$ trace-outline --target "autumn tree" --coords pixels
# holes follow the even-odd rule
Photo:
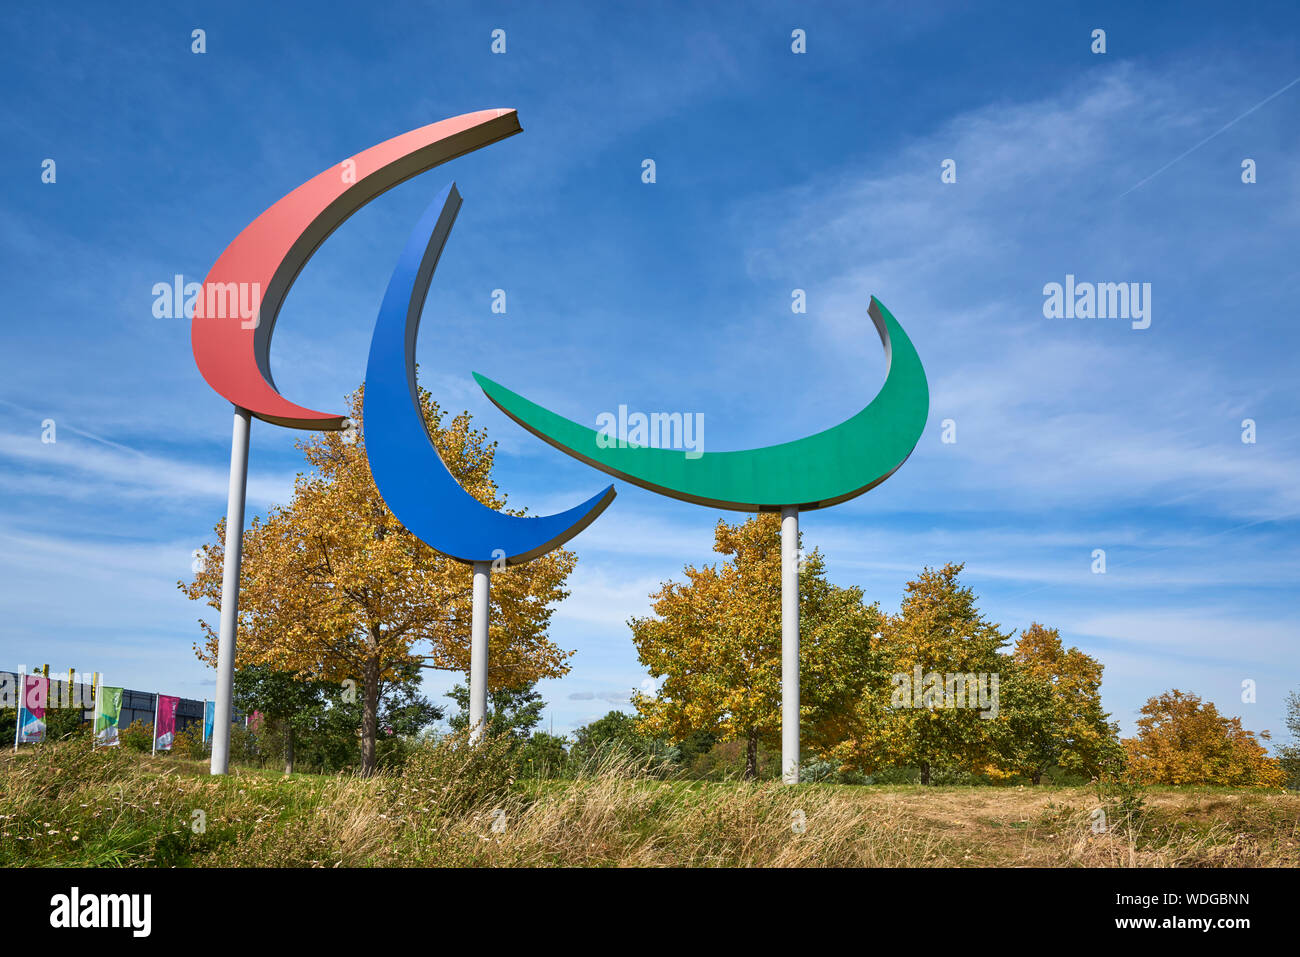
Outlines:
[[[1291,737],[1290,743],[1279,748],[1278,753],[1279,763],[1287,777],[1287,787],[1294,789],[1300,788],[1300,692],[1292,691],[1286,699],[1286,711],[1284,720]]]
[[[1109,721],[1101,702],[1100,692],[1103,664],[1076,648],[1064,649],[1058,631],[1035,623],[1022,632],[1010,656],[1004,656],[1000,714],[991,727],[1002,762],[1007,769],[1030,777],[1034,784],[1040,783],[1043,773],[1054,764],[1067,771],[1094,776],[1124,759],[1118,740],[1118,725]]]
[[[244,535],[236,666],[263,665],[313,680],[356,683],[361,699],[361,761],[363,774],[373,774],[379,703],[383,687],[413,666],[468,672],[472,577],[467,566],[435,552],[406,530],[386,507],[371,477],[365,453],[361,389],[348,398],[355,431],[313,433],[298,443],[310,468],[296,477],[291,502],[253,520]],[[577,560],[571,551],[557,550],[528,563],[499,571],[492,577],[489,688],[516,687],[567,673],[571,653],[559,649],[546,634],[554,604],[566,596],[564,585]],[[423,388],[419,395],[432,439],[448,469],[468,492],[492,509],[506,507],[491,477],[496,445],[462,413],[449,419]],[[217,524],[215,539],[203,547],[202,570],[180,588],[192,599],[202,599],[219,612],[225,520]],[[206,639],[194,647],[199,658],[215,666],[218,630],[206,621],[199,621]]]
[[[899,613],[885,616],[871,653],[872,676],[846,715],[847,733],[831,753],[842,765],[869,773],[890,766],[917,766],[923,784],[929,784],[935,768],[985,773],[996,770],[994,741],[991,728],[1000,700],[1000,649],[1008,638],[978,612],[973,591],[958,582],[963,565],[950,563],[939,569],[926,568],[918,579],[908,583]]]
[[[656,695],[634,695],[643,734],[678,741],[702,732],[743,740],[746,748],[746,777],[757,777],[759,745],[778,746],[781,718],[781,548],[779,516],[765,513],[734,526],[720,520],[716,526],[714,551],[730,559],[719,564],[685,568],[686,582],[665,582],[652,596],[654,617],[634,618],[629,623],[639,658],[653,676],[663,680]],[[860,692],[872,633],[879,624],[878,608],[864,604],[861,589],[835,587],[826,580],[823,557],[816,550],[804,556],[799,577],[802,742],[814,751],[828,747],[841,732],[843,708]]]
[[[1283,787],[1286,775],[1277,760],[1270,757],[1253,732],[1243,728],[1240,718],[1222,716],[1212,702],[1204,702],[1196,695],[1175,689],[1148,700],[1141,710],[1137,736],[1122,742],[1128,754],[1130,772],[1142,783],[1178,785],[1193,784],[1267,788]],[[1269,734],[1265,731],[1258,736],[1267,741]]]

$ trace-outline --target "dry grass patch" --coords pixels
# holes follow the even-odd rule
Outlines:
[[[610,759],[574,780],[517,783],[501,746],[470,748],[454,740],[420,753],[404,772],[369,779],[247,771],[214,779],[196,762],[67,744],[35,747],[18,758],[0,756],[0,866],[513,866],[681,867],[1174,866],[1300,866],[1300,795],[1217,789],[1114,789],[805,785],[792,789],[776,783],[672,781],[655,777],[630,762]]]

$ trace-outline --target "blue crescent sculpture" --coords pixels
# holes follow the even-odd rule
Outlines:
[[[520,564],[562,545],[592,523],[616,497],[612,484],[574,509],[547,516],[512,516],[491,509],[466,492],[441,459],[426,426],[417,388],[415,350],[422,310],[432,277],[462,202],[453,182],[430,204],[411,233],[390,280],[377,318],[368,358],[362,411],[365,447],[373,479],[385,503],[406,528],[431,547],[455,559],[469,563],[504,559],[507,564]]]

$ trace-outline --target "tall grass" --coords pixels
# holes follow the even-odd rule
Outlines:
[[[403,770],[374,777],[297,775],[242,769],[225,778],[209,777],[202,763],[184,757],[136,755],[117,748],[90,751],[83,741],[55,743],[0,757],[0,866],[642,866],[646,867],[955,866],[983,864],[1130,866],[1300,865],[1300,798],[1151,789],[1142,795],[1091,793],[1087,789],[939,788],[811,785],[789,788],[773,782],[667,780],[626,755],[605,754],[570,779],[515,781],[506,745],[449,739],[417,751]],[[1107,827],[1095,828],[1099,806],[1106,814]]]

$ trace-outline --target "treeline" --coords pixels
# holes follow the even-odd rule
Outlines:
[[[1076,648],[1065,648],[1057,630],[1039,623],[1008,633],[980,613],[974,593],[960,582],[961,564],[927,569],[907,585],[898,613],[885,613],[858,589],[828,583],[822,556],[815,549],[800,561],[802,778],[849,783],[1078,783],[1106,776],[1140,783],[1300,788],[1300,748],[1293,742],[1270,757],[1258,736],[1195,695],[1175,690],[1153,696],[1142,709],[1135,737],[1123,740],[1101,703],[1102,663]],[[629,621],[637,656],[657,682],[654,694],[633,693],[634,716],[616,710],[564,737],[538,730],[546,704],[529,681],[489,691],[488,735],[505,740],[518,776],[571,776],[616,752],[662,774],[699,778],[775,778],[779,772],[780,706],[780,533],[776,517],[762,515],[738,525],[717,524],[715,546],[723,562],[685,569],[685,581],[665,583],[652,597],[654,615]],[[317,772],[401,767],[418,744],[438,736],[433,725],[445,719],[455,733],[468,726],[468,691],[461,685],[449,692],[452,708],[437,706],[421,695],[421,665],[407,658],[382,671],[374,689],[374,747],[367,761],[365,691],[356,684],[249,662],[235,672],[235,707],[259,715],[258,724],[233,728],[231,758],[235,763]],[[47,711],[51,739],[87,732],[78,710]],[[208,753],[197,726],[176,736],[175,752],[199,759]],[[150,751],[153,729],[138,722],[121,733],[123,748]],[[1287,700],[1286,723],[1294,742],[1300,742],[1300,694]],[[13,738],[14,712],[0,712],[0,741]]]
[[[1006,781],[1121,776],[1147,783],[1274,787],[1300,785],[1300,755],[1293,744],[1273,759],[1253,733],[1196,696],[1176,690],[1152,697],[1143,708],[1136,738],[1122,740],[1101,703],[1102,663],[1076,648],[1064,648],[1057,630],[1035,622],[1018,633],[1006,632],[981,614],[972,591],[960,583],[961,564],[926,570],[908,585],[898,614],[885,613],[856,587],[842,588],[827,582],[822,555],[800,553],[802,751],[809,776],[845,780]],[[763,776],[763,755],[780,747],[780,528],[776,516],[761,515],[737,525],[718,522],[714,549],[725,558],[718,564],[685,568],[685,581],[665,583],[652,597],[654,615],[629,622],[639,658],[657,681],[657,693],[634,695],[639,731],[650,739],[681,743],[703,734],[744,746],[746,775]],[[1288,727],[1300,741],[1300,711],[1294,694],[1289,702]]]
[[[1065,648],[1057,630],[1038,623],[1007,633],[980,613],[974,593],[960,582],[961,564],[927,569],[907,585],[898,613],[885,613],[856,587],[838,587],[826,580],[823,557],[815,549],[800,561],[802,778],[849,783],[1077,783],[1108,776],[1140,783],[1300,788],[1300,748],[1292,742],[1270,758],[1259,737],[1194,694],[1173,690],[1152,697],[1141,710],[1136,737],[1122,740],[1101,702],[1102,663],[1076,648]],[[538,730],[546,703],[528,680],[489,691],[488,735],[505,739],[518,776],[571,776],[614,753],[632,757],[657,773],[698,778],[778,776],[780,727],[780,536],[777,518],[763,514],[736,526],[719,521],[715,538],[717,564],[685,568],[685,581],[664,583],[652,597],[654,615],[629,621],[637,656],[657,682],[654,694],[633,693],[634,716],[616,710],[564,737]],[[438,737],[433,725],[445,719],[455,733],[468,725],[468,690],[458,685],[449,695],[453,709],[435,705],[420,694],[421,663],[405,656],[380,672],[372,691],[373,750],[367,755],[366,689],[311,673],[285,671],[266,663],[244,663],[235,674],[235,705],[261,717],[257,726],[232,731],[233,762],[317,772],[398,768],[421,742]],[[81,712],[48,711],[52,739],[78,732]],[[196,727],[177,736],[175,751],[201,759],[207,752]],[[123,747],[149,751],[153,729],[143,724],[122,730]],[[1300,694],[1287,700],[1286,723],[1294,742],[1300,742]],[[0,714],[0,741],[13,738],[13,709]]]

